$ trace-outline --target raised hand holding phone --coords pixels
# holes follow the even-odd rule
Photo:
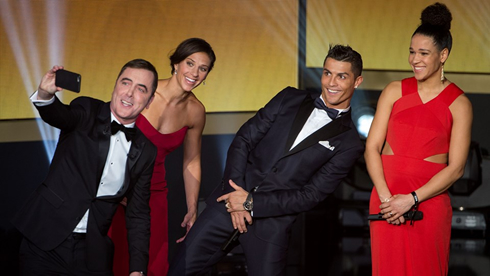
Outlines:
[[[69,71],[63,69],[59,69],[54,73],[56,74],[55,81],[55,85],[58,87],[69,90],[73,92],[79,93],[80,92],[81,84],[81,76],[80,74]]]
[[[61,66],[55,65],[44,75],[41,81],[37,90],[37,99],[40,100],[50,100],[56,92],[60,91],[63,89],[61,88],[56,86],[55,81],[56,75],[56,71],[64,68]]]
[[[40,100],[47,100],[51,99],[56,92],[66,89],[77,93],[80,91],[81,79],[80,74],[75,73],[64,70],[64,67],[62,66],[55,65],[44,75],[42,79],[38,88],[38,92],[37,97]]]

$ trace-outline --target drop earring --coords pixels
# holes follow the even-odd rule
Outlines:
[[[176,71],[175,69],[174,74],[177,75],[177,70]]]
[[[206,85],[206,81],[204,79],[203,81],[203,85]]]
[[[444,71],[444,62],[442,65],[441,76],[440,81],[441,79],[441,83],[444,83],[445,78]]]

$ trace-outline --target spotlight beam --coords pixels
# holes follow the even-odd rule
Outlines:
[[[18,69],[20,73],[27,97],[32,94],[32,90],[41,79],[45,71],[42,67],[39,51],[36,42],[38,41],[33,21],[34,15],[31,5],[32,0],[22,0],[18,1],[2,0],[0,3],[0,16],[4,26]],[[48,55],[50,63],[55,65],[63,57],[61,43],[64,32],[62,21],[60,14],[64,14],[65,2],[61,0],[54,0],[52,1],[46,1],[46,7],[48,23],[47,30],[49,54]],[[54,155],[55,147],[59,134],[59,130],[48,125],[41,120],[37,120],[38,126],[44,145],[49,162]],[[13,10],[20,10],[21,18],[18,25],[13,15],[16,14]],[[34,113],[38,115],[37,110],[32,106]],[[30,76],[33,71],[34,77]]]

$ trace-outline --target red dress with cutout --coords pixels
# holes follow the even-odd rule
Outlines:
[[[386,141],[391,147],[394,155],[381,155],[385,179],[392,195],[401,194],[409,194],[425,184],[447,165],[423,160],[434,155],[448,153],[453,119],[449,107],[454,100],[464,92],[451,82],[437,97],[428,102],[423,103],[418,93],[417,82],[414,77],[402,80],[402,97],[395,102],[389,120]],[[423,212],[424,218],[419,221],[415,221],[413,225],[406,223],[400,226],[390,224],[385,221],[370,221],[372,264],[372,275],[447,275],[448,269],[451,230],[452,210],[448,193],[445,192],[419,204],[419,210]],[[376,214],[380,212],[379,207],[381,203],[375,187],[371,193],[370,206],[370,214]]]

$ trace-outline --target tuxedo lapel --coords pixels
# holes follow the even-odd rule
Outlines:
[[[310,95],[307,95],[301,104],[297,114],[292,125],[287,141],[285,151],[285,153],[288,153],[296,138],[306,122],[312,111],[314,107],[313,100]]]
[[[127,162],[126,169],[128,172],[132,169],[136,162],[139,158],[142,152],[142,150],[144,146],[144,141],[140,140],[139,138],[144,134],[138,129],[137,128],[137,133],[136,137],[137,137],[132,143],[128,156]]]
[[[101,112],[99,114],[97,119],[96,132],[98,136],[98,143],[97,170],[96,175],[97,177],[94,188],[93,193],[96,194],[98,189],[98,185],[100,181],[103,171],[107,157],[110,145],[110,135],[111,137],[110,128],[110,108],[107,102],[102,108]]]
[[[350,119],[351,121],[350,111],[341,117],[332,121],[307,137],[291,150],[284,155],[287,156],[296,153],[317,143],[331,138],[336,136],[350,129],[349,125]],[[300,130],[303,126],[302,124]]]

